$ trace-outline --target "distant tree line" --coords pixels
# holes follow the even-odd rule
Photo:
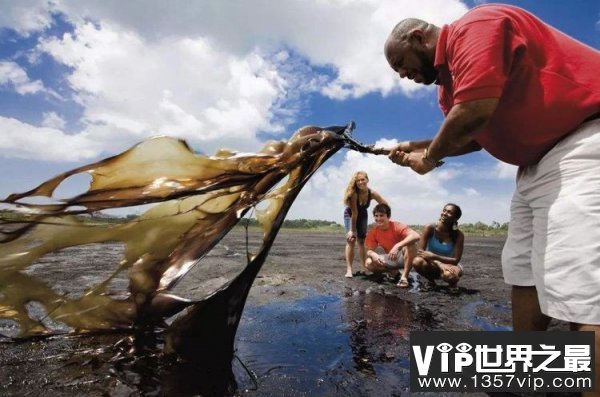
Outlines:
[[[508,222],[501,224],[495,220],[491,224],[487,224],[480,221],[475,223],[471,223],[459,224],[459,229],[467,235],[490,236],[499,236],[506,235],[508,228]],[[332,231],[342,231],[344,230],[343,226],[335,222],[310,219],[297,219],[293,220],[285,220],[282,227],[284,228],[303,229],[328,229]],[[250,219],[246,219],[240,222],[241,225],[256,226],[258,225],[257,219],[252,218]],[[421,231],[424,225],[410,225],[414,230]],[[369,227],[374,227],[372,223]]]
[[[487,224],[479,221],[475,223],[469,223],[459,224],[459,229],[467,235],[488,236],[499,236],[506,235],[508,231],[509,222],[500,224],[500,223],[494,220],[491,224]],[[411,229],[412,228],[418,231],[422,230],[422,225],[411,225]]]
[[[509,223],[507,222],[501,224],[497,221],[493,221],[490,225],[481,222],[462,224],[459,225],[459,229],[463,231],[465,234],[490,236],[501,235],[507,235]]]
[[[469,223],[459,224],[459,229],[467,235],[488,236],[502,236],[507,234],[508,228],[508,222],[501,224],[494,220],[490,225],[480,221],[475,223]],[[292,229],[315,229],[331,231],[343,231],[344,229],[342,225],[332,221],[309,219],[292,219],[290,220],[284,220],[282,227]],[[120,223],[136,219],[139,216],[131,214],[123,217],[110,216],[99,213],[93,213],[90,215],[81,216],[84,221],[88,221],[96,223]],[[0,209],[0,219],[10,221],[27,219],[30,217],[26,214]],[[258,221],[254,218],[246,218],[240,221],[239,225],[258,226]],[[421,231],[423,225],[410,225],[414,230]],[[371,223],[370,227],[374,226]]]
[[[303,229],[331,228],[332,229],[343,228],[343,226],[335,222],[331,221],[308,219],[295,219],[291,220],[284,220],[282,227],[284,228]],[[254,218],[247,218],[239,222],[241,225],[258,226],[258,221]]]

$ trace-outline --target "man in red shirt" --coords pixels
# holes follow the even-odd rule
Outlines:
[[[519,166],[516,189],[512,202],[509,233],[502,260],[505,281],[512,285],[513,329],[521,331],[546,329],[551,317],[570,322],[573,330],[596,331],[596,380],[600,378],[600,252],[597,248],[600,237],[600,53],[550,26],[520,8],[502,5],[484,5],[473,9],[452,24],[439,27],[417,19],[407,19],[400,22],[387,39],[384,50],[389,64],[402,78],[408,77],[418,83],[438,85],[439,103],[446,117],[434,139],[425,141],[402,142],[390,150],[390,159],[397,164],[410,167],[419,174],[424,174],[441,165],[441,158],[468,153],[483,148],[500,160]]]
[[[400,268],[404,268],[402,274],[397,286],[403,288],[408,287],[408,276],[412,267],[412,263],[417,253],[417,245],[420,235],[409,227],[399,222],[391,221],[391,210],[388,204],[377,204],[373,210],[373,214],[375,222],[375,226],[369,230],[365,241],[365,245],[367,249],[367,258],[365,263],[368,270],[377,273],[387,272],[391,274],[398,274]],[[377,254],[374,250],[379,247],[383,248],[385,255]]]

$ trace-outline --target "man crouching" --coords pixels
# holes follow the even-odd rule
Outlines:
[[[399,269],[403,267],[403,271],[397,286],[401,288],[408,288],[408,276],[411,269],[413,260],[417,254],[417,242],[420,237],[418,233],[402,223],[390,220],[391,214],[391,208],[386,204],[377,204],[373,210],[373,214],[375,222],[375,226],[369,230],[365,243],[367,250],[366,268],[370,271],[376,273],[381,273],[385,272],[394,277],[399,274]],[[382,247],[386,254],[381,255],[373,251],[378,247]]]

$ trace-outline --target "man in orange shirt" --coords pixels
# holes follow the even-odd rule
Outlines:
[[[417,242],[421,236],[418,233],[402,223],[390,220],[391,214],[391,208],[386,204],[378,204],[373,210],[375,222],[375,226],[368,232],[365,243],[367,250],[367,256],[366,265],[367,269],[375,273],[380,273],[387,272],[391,274],[398,274],[401,267],[403,267],[402,275],[397,285],[399,287],[404,288],[408,287],[408,276],[411,269],[413,260],[416,256],[417,252]],[[386,254],[382,256],[373,251],[378,247],[382,247]]]

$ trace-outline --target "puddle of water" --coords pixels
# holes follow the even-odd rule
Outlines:
[[[256,376],[258,383],[257,390],[247,375],[236,372],[240,388],[252,395],[294,395],[298,394],[319,395],[362,395],[374,393],[384,395],[397,394],[408,389],[409,381],[408,341],[410,331],[434,328],[435,324],[429,311],[395,297],[376,294],[367,294],[340,299],[336,296],[316,295],[298,301],[247,307],[238,332],[236,355]]]
[[[505,306],[497,305],[493,305],[491,306],[483,301],[479,300],[477,301],[471,302],[465,305],[461,309],[461,316],[469,321],[471,329],[483,331],[512,331],[512,327],[491,322],[485,318],[477,314],[477,309],[483,305],[487,305],[486,309],[497,312],[510,312],[510,308]]]
[[[390,295],[371,293],[344,297],[314,294],[300,300],[247,306],[237,334],[236,354],[230,374],[208,373],[192,365],[168,359],[161,353],[162,345],[161,335],[152,334],[141,343],[123,334],[107,334],[73,337],[57,337],[6,344],[0,352],[0,372],[6,372],[8,381],[0,386],[0,394],[17,393],[25,383],[34,395],[49,392],[63,395],[88,395],[100,392],[111,395],[157,395],[174,396],[213,395],[216,387],[220,390],[219,395],[230,393],[237,387],[239,393],[250,396],[297,395],[325,396],[334,395],[399,395],[409,389],[409,335],[412,330],[441,330],[444,325],[435,320],[433,313],[426,308]],[[471,329],[501,331],[510,328],[491,323],[477,314],[481,308],[492,311],[509,309],[505,307],[488,307],[484,301],[479,300],[466,304],[457,314]]]

